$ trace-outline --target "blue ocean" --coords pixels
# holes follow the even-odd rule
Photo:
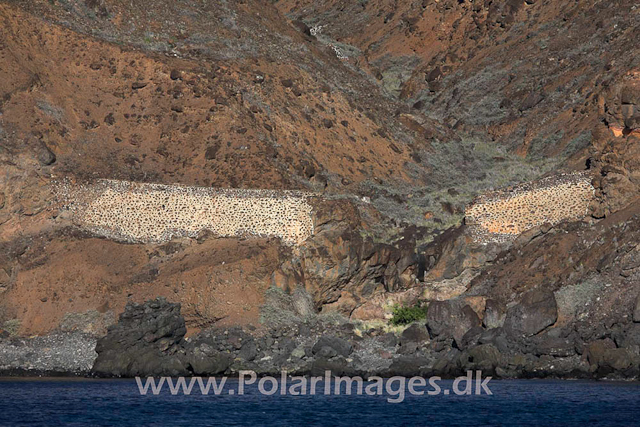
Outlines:
[[[401,403],[389,403],[387,395],[316,395],[296,396],[275,394],[268,396],[260,393],[255,384],[245,386],[244,394],[201,395],[197,390],[189,395],[180,394],[174,395],[165,387],[156,395],[150,392],[142,396],[135,380],[49,379],[7,379],[0,380],[0,426],[163,426],[211,426],[216,425],[235,426],[264,425],[287,426],[435,426],[504,425],[513,426],[542,425],[547,426],[640,425],[640,383],[544,380],[492,380],[490,386],[493,394],[467,395],[444,394],[415,396],[408,394]],[[452,381],[442,380],[442,388],[452,387]]]

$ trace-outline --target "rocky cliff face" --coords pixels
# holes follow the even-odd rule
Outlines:
[[[128,2],[13,2],[0,5],[1,29],[0,70],[13,78],[0,81],[0,161],[4,167],[0,182],[0,237],[3,250],[0,261],[1,321],[19,325],[19,334],[45,333],[58,327],[64,318],[94,311],[111,316],[122,311],[127,300],[140,302],[156,296],[176,296],[183,305],[189,326],[197,328],[216,322],[257,322],[262,295],[282,261],[279,241],[213,240],[207,236],[162,244],[119,244],[74,230],[69,218],[59,213],[51,197],[51,184],[65,178],[81,184],[103,178],[144,182],[241,188],[303,189],[362,198],[374,182],[391,189],[407,182],[417,182],[426,172],[411,156],[415,144],[423,144],[395,116],[401,104],[383,95],[374,83],[291,24],[268,3],[184,5],[177,10],[172,2],[157,2],[142,9]],[[445,126],[425,120],[419,129],[428,128],[436,139],[453,135]]]
[[[629,201],[638,197],[638,152],[640,145],[640,135],[638,131],[637,117],[639,110],[640,80],[637,71],[627,74],[622,81],[610,85],[605,93],[599,97],[599,112],[603,122],[598,128],[598,136],[592,148],[592,156],[589,160],[589,166],[598,172],[594,181],[597,191],[598,200],[594,207],[594,213],[595,217],[601,217],[616,211],[628,205]]]
[[[360,232],[360,218],[356,207],[350,202],[342,200],[316,202],[315,217],[315,233],[299,250],[285,261],[274,274],[274,284],[290,292],[298,286],[303,286],[313,297],[317,308],[338,311],[348,316],[357,308],[370,298],[379,293],[395,292],[415,285],[423,269],[420,258],[410,243],[400,247],[374,242],[369,238],[364,238]]]
[[[126,361],[146,357],[157,372],[232,372],[236,356],[266,371],[286,364],[303,371],[330,366],[354,372],[452,372],[472,366],[492,369],[502,376],[556,375],[565,376],[637,375],[638,282],[636,256],[639,167],[638,34],[640,11],[632,1],[610,2],[397,2],[382,0],[362,2],[176,2],[153,0],[143,7],[121,0],[34,1],[0,3],[0,71],[11,78],[0,79],[0,319],[5,354],[14,354],[14,336],[44,335],[54,331],[90,339],[103,336],[121,313],[121,320],[98,345],[97,373],[127,375],[144,371]],[[118,242],[77,229],[51,198],[51,186],[64,178],[80,184],[108,178],[146,183],[307,191],[323,196],[312,202],[314,234],[294,248],[276,239],[217,238],[207,233],[160,242]],[[576,169],[588,176],[596,192],[584,218],[574,222],[528,223],[516,239],[479,242],[462,221],[466,205],[479,194]],[[396,335],[380,327],[395,304],[428,304],[428,319]],[[330,323],[339,314],[358,322]],[[277,313],[278,326],[271,325],[268,313]],[[318,341],[324,327],[332,336]]]

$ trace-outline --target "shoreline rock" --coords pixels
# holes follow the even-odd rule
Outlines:
[[[318,375],[329,369],[335,375],[388,377],[395,375],[456,377],[470,370],[482,370],[484,374],[499,378],[638,379],[640,374],[640,357],[627,342],[622,343],[630,348],[619,346],[611,339],[582,343],[575,331],[567,329],[552,329],[531,337],[524,337],[505,327],[483,329],[477,314],[473,322],[461,322],[467,326],[454,332],[462,337],[454,337],[451,330],[435,334],[426,322],[414,322],[398,335],[380,328],[359,329],[364,325],[321,315],[300,321],[268,327],[261,331],[232,327],[206,330],[190,338],[185,338],[184,320],[180,314],[180,306],[160,298],[141,304],[129,304],[118,324],[110,327],[107,336],[99,340],[96,349],[98,356],[90,375],[104,377],[165,376],[234,376],[241,370],[253,370],[259,375],[279,375],[283,369],[292,375]],[[459,310],[463,318],[470,318],[469,305]],[[523,304],[527,304],[531,298],[524,298]],[[543,298],[531,301],[547,301]]]

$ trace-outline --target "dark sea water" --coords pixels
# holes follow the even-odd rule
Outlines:
[[[247,387],[244,395],[203,395],[198,391],[188,395],[172,395],[166,388],[157,395],[141,395],[134,380],[74,380],[70,379],[22,380],[0,379],[0,426],[49,425],[95,426],[99,425],[150,426],[170,425],[179,426],[245,425],[316,426],[363,426],[506,425],[513,426],[532,425],[555,426],[640,425],[640,384],[581,381],[521,380],[491,380],[490,387],[494,395],[465,396],[449,395],[427,396],[407,396],[402,403],[387,403],[388,396],[326,396],[321,393],[315,396],[265,396],[259,393],[255,384]],[[441,381],[443,389],[451,386],[452,381]],[[238,384],[230,379],[228,385]]]

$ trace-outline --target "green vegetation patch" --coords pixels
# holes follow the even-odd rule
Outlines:
[[[420,320],[426,319],[427,311],[427,306],[422,303],[418,303],[411,306],[407,306],[395,305],[392,310],[393,317],[389,321],[392,325],[396,326],[401,325],[407,325]]]

